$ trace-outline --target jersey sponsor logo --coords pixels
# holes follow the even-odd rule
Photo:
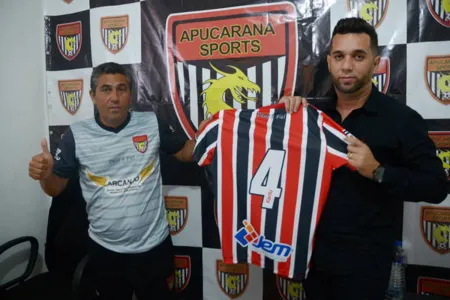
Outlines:
[[[450,208],[444,207],[422,206],[421,211],[422,235],[428,246],[436,252],[442,254],[450,253]]]
[[[62,104],[65,109],[69,114],[74,115],[76,114],[81,105],[83,94],[83,79],[76,79],[72,80],[58,80],[58,86],[60,98]]]
[[[448,183],[450,186],[450,131],[437,131],[435,132],[429,132],[429,136],[433,141],[437,149],[437,155],[441,160],[448,179]],[[448,190],[450,191],[450,187]]]
[[[425,62],[425,80],[427,88],[432,97],[436,100],[444,104],[450,104],[450,55],[446,55],[442,56],[427,56]]]
[[[129,15],[123,15],[119,16],[101,17],[101,35],[104,46],[112,53],[115,54],[121,51],[125,46],[127,42],[129,34]]]
[[[152,161],[139,172],[136,176],[125,178],[115,178],[113,179],[93,174],[86,168],[86,175],[89,180],[94,184],[100,187],[103,187],[107,193],[112,194],[121,194],[130,192],[139,189],[143,182],[152,174],[154,167],[154,161]]]
[[[446,27],[450,27],[450,1],[446,0],[426,0],[427,6],[430,13],[437,22]]]
[[[164,196],[166,208],[170,234],[172,235],[176,235],[182,231],[187,223],[188,219],[188,198],[185,196]]]
[[[249,267],[247,263],[230,264],[226,264],[221,260],[216,260],[216,274],[218,283],[220,288],[226,295],[232,299],[235,299],[243,295],[248,285],[249,279]]]
[[[377,68],[374,72],[372,76],[372,81],[381,93],[386,93],[388,89],[390,81],[390,61],[389,57],[381,57],[380,62]]]
[[[138,136],[134,136],[133,139],[132,137],[133,143],[137,151],[141,153],[145,153],[147,151],[148,147],[148,136],[146,135],[142,135]]]
[[[291,279],[277,275],[276,278],[276,283],[278,290],[279,293],[283,300],[305,300],[306,298],[305,292],[302,283],[298,281],[295,281]]]
[[[358,17],[362,18],[375,28],[379,27],[382,23],[386,15],[388,8],[389,0],[347,0],[347,7],[348,11],[353,12]]]
[[[82,45],[82,24],[80,20],[75,22],[59,24],[56,27],[56,39],[58,48],[61,54],[65,59],[70,61],[74,59],[80,52]]]
[[[191,260],[190,256],[179,255],[175,255],[174,259],[175,269],[175,290],[176,292],[180,292],[186,288],[189,283],[191,275]]]
[[[56,152],[54,156],[54,159],[58,161],[62,158],[59,156],[61,153],[62,152],[60,148],[58,148],[57,147]]]
[[[417,287],[417,295],[437,296],[450,297],[450,280],[440,279],[441,278],[424,277],[420,277],[418,278]]]
[[[297,39],[296,8],[292,3],[282,2],[283,3],[255,5],[204,11],[172,14],[168,17],[166,29],[167,49],[167,63],[172,103],[178,118],[186,134],[192,139],[201,121],[220,110],[234,108],[256,108],[271,104],[272,99],[277,99],[282,95],[292,95],[294,88],[297,64]]]
[[[238,231],[234,236],[235,240],[243,247],[252,247],[253,250],[274,260],[284,262],[288,259],[292,252],[293,248],[289,245],[281,243],[277,243],[266,239],[263,235],[259,235],[251,224],[247,220],[243,220],[243,225],[245,226],[238,230]]]

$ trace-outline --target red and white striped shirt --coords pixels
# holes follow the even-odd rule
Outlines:
[[[199,133],[193,156],[200,166],[208,166],[217,203],[217,216],[224,263],[235,263],[246,262],[272,270],[276,274],[290,278],[298,278],[306,275],[312,251],[314,233],[325,203],[333,170],[347,164],[347,145],[344,139],[348,133],[334,121],[311,105],[301,106],[298,112],[293,114],[287,113],[283,105],[278,104],[253,110],[225,110],[215,114]]]

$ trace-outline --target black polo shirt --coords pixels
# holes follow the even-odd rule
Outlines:
[[[446,183],[447,179],[441,162],[436,153],[436,149],[428,134],[425,122],[417,112],[394,99],[381,93],[373,86],[371,94],[364,106],[351,112],[343,122],[336,108],[336,98],[329,102],[315,105],[321,110],[359,139],[368,145],[377,160],[385,166],[384,182],[380,184],[346,167],[342,167],[333,172],[329,194],[316,233],[316,243],[312,261],[318,267],[336,272],[345,272],[359,268],[376,268],[376,265],[390,263],[395,237],[394,224],[401,224],[403,201],[440,203],[447,197]],[[419,222],[415,219],[410,222]]]

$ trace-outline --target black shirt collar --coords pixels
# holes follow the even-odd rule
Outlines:
[[[115,128],[104,125],[101,121],[98,113],[95,114],[95,120],[98,125],[105,130],[116,133],[120,132],[122,129],[126,127],[129,122],[131,118],[131,114],[132,113],[128,112],[126,120],[119,126]]]
[[[361,108],[361,110],[362,110],[370,114],[374,114],[378,113],[380,108],[379,105],[378,100],[382,94],[379,92],[376,86],[372,84],[372,89],[370,94],[367,100]],[[326,102],[321,105],[323,111],[326,112],[336,111],[337,98],[337,94],[333,93],[331,100]],[[321,107],[318,104],[319,108]]]

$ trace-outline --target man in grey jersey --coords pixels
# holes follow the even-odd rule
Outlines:
[[[89,229],[91,261],[98,275],[97,289],[102,299],[131,299],[134,291],[138,299],[154,299],[151,297],[158,294],[158,299],[170,299],[170,279],[173,272],[173,253],[163,201],[159,154],[160,150],[184,162],[190,161],[196,142],[177,135],[152,112],[130,112],[132,77],[124,67],[115,63],[105,63],[94,68],[91,78],[91,98],[99,112],[95,117],[72,124],[64,135],[54,157],[50,154],[46,139],[41,142],[42,152],[32,158],[29,164],[29,176],[39,181],[42,188],[47,194],[54,197],[62,192],[71,178],[79,176],[83,196],[86,201],[89,221]]]

